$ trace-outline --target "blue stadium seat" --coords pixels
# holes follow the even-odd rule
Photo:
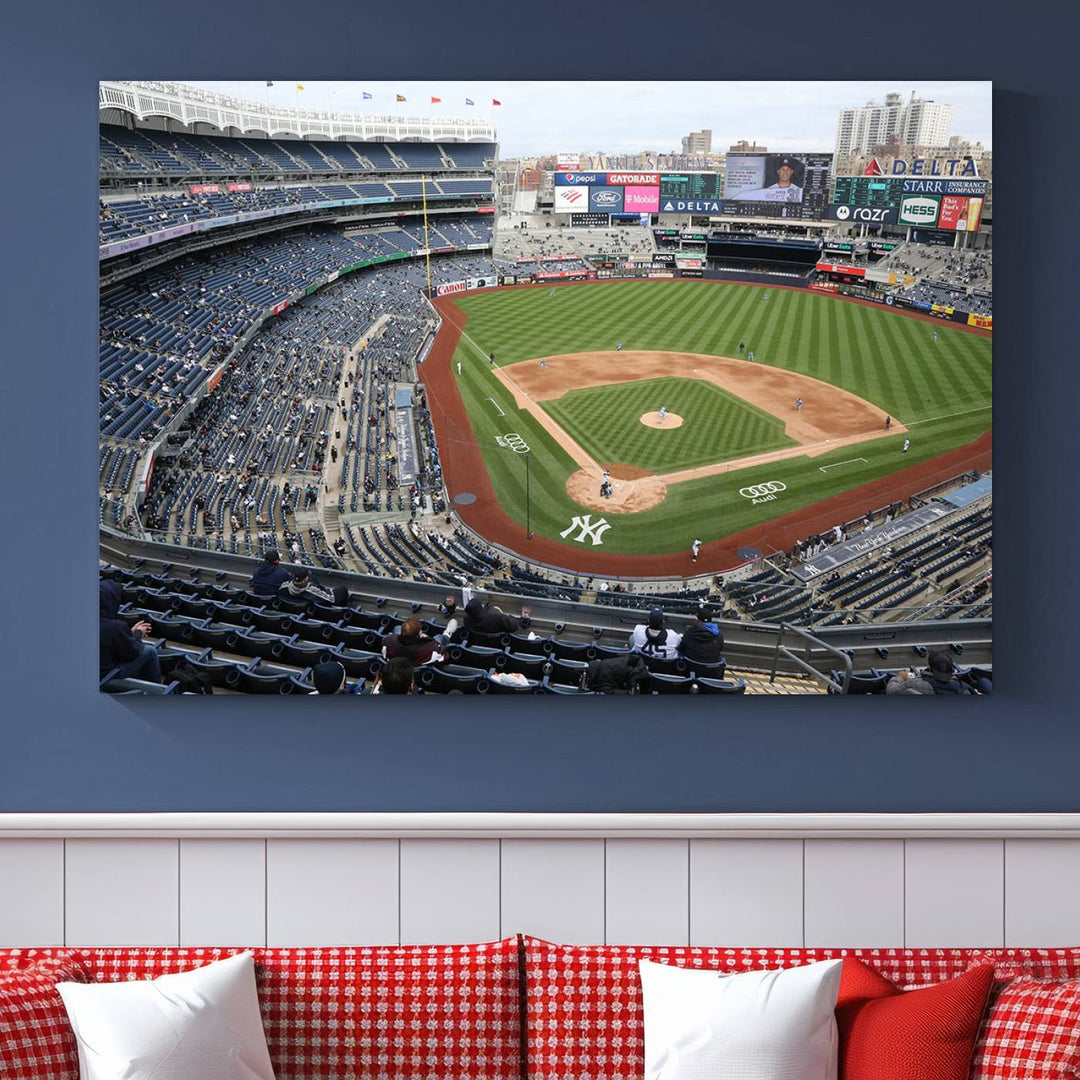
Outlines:
[[[697,693],[697,682],[689,676],[654,672],[650,675],[649,682],[650,692],[654,694],[681,693]]]
[[[486,694],[490,687],[486,672],[478,669],[461,668],[455,671],[441,669],[433,666],[426,666],[415,670],[414,681],[417,688],[429,693],[447,694],[454,689],[466,694]]]
[[[706,678],[696,679],[699,694],[746,694],[746,685],[743,679],[732,681]]]

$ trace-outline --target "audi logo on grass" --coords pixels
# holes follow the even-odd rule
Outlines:
[[[776,500],[777,493],[787,490],[785,483],[777,481],[771,481],[741,488],[738,493],[743,497],[751,499],[754,504]]]

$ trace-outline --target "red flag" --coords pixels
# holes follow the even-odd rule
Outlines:
[[[437,103],[441,103],[442,99],[439,97],[432,96],[431,99],[431,103],[433,104]]]
[[[493,106],[500,106],[501,102],[500,101],[496,99],[492,99],[492,102]]]

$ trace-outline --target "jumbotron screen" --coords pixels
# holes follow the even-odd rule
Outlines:
[[[722,213],[730,216],[790,218],[804,220],[822,220],[829,200],[833,154],[799,152],[795,153],[729,153],[727,157]]]

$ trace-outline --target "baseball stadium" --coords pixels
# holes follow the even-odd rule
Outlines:
[[[662,160],[631,165],[565,154],[532,163],[500,160],[497,124],[489,118],[310,112],[172,83],[112,82],[99,85],[101,690],[110,693],[820,694],[988,693],[992,685],[992,209],[990,185],[968,161],[852,166],[825,153],[732,152],[713,170]]]

